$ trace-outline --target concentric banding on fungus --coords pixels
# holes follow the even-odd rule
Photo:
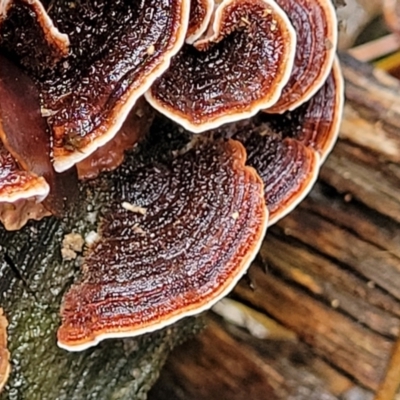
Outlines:
[[[69,35],[71,42],[70,56],[60,64],[56,74],[43,80],[42,93],[44,105],[49,114],[48,121],[54,137],[54,168],[58,171],[63,171],[87,157],[114,137],[121,127],[128,114],[138,99],[169,66],[171,57],[177,53],[184,42],[188,25],[190,3],[186,0],[174,0],[167,2],[160,0],[148,0],[135,4],[118,0],[104,0],[88,7],[76,1],[76,8],[64,10],[70,3],[65,2],[55,5],[50,14],[60,28]],[[93,14],[96,16],[96,24],[91,23]],[[115,15],[110,12],[110,8],[115,11]],[[79,31],[75,28],[79,21]]]
[[[296,140],[288,138],[282,140],[279,135],[272,133],[262,136],[256,131],[251,131],[247,138],[240,135],[236,136],[244,145],[248,154],[248,164],[254,167],[264,182],[265,201],[269,211],[269,219],[268,226],[272,225],[292,211],[308,194],[318,178],[320,159],[318,153]]]
[[[331,71],[336,52],[338,36],[337,18],[335,10],[331,0],[277,0],[277,2],[287,14],[293,25],[297,35],[297,46],[294,65],[289,81],[283,90],[280,99],[271,107],[264,111],[271,113],[282,113],[296,108],[311,98],[321,88]]]
[[[279,132],[284,137],[291,137],[297,140],[318,152],[320,156],[320,163],[322,164],[332,149],[338,137],[343,110],[344,98],[344,85],[340,65],[337,57],[334,62],[332,70],[325,83],[315,95],[307,102],[292,112],[287,112],[281,115],[268,115],[262,118],[275,132]]]
[[[67,35],[60,32],[56,27],[39,0],[0,0],[0,44],[4,47],[12,54],[16,54],[23,65],[30,69],[42,70],[44,68],[50,68],[58,61],[69,54],[69,39]]]
[[[284,12],[272,0],[224,0],[215,11],[210,35],[196,42],[194,46],[185,45],[178,55],[174,58],[168,71],[157,80],[146,94],[146,98],[154,108],[192,132],[200,132],[215,128],[225,123],[247,118],[255,114],[260,110],[272,106],[278,99],[290,76],[293,64],[296,44],[296,34]]]
[[[193,44],[196,40],[200,38],[202,34],[206,32],[208,26],[212,16],[215,4],[213,0],[191,0],[190,12],[190,16],[188,29],[186,37],[186,43]]]
[[[0,308],[0,392],[1,392],[8,379],[11,370],[10,363],[10,354],[7,348],[7,329],[8,323],[6,318],[4,315],[3,310],[4,309]]]
[[[215,131],[213,135],[233,138],[240,141],[245,147],[248,154],[248,164],[256,169],[264,183],[266,203],[270,212],[269,225],[273,224],[293,210],[304,198],[309,193],[317,178],[320,167],[337,139],[342,113],[344,99],[343,84],[339,63],[335,60],[332,72],[323,86],[312,99],[295,110],[281,114],[267,114],[261,113],[250,119],[233,124],[227,125]]]
[[[62,324],[58,332],[58,342],[60,347],[73,351],[83,350],[107,338],[134,336],[162,328],[184,317],[196,314],[209,308],[232,289],[247,269],[257,253],[267,227],[267,210],[265,206],[262,181],[253,168],[245,166],[246,152],[238,141],[229,140],[210,143],[190,150],[167,165],[148,166],[136,172],[122,171],[118,176],[123,180],[116,184],[116,201],[106,216],[100,230],[100,239],[90,249],[84,262],[82,280],[71,288],[64,298],[61,312]]]

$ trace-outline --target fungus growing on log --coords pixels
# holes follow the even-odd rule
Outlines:
[[[4,315],[3,310],[4,309],[0,308],[0,392],[1,392],[8,379],[11,367],[10,366],[10,360],[9,362],[10,356],[9,352],[7,349],[7,329],[8,323],[6,318]]]
[[[281,133],[283,137],[291,137],[318,152],[320,159],[320,165],[324,162],[329,153],[332,149],[338,137],[344,102],[344,86],[339,61],[336,59],[329,75],[324,84],[316,94],[308,101],[296,109],[285,113],[281,115],[269,115],[264,120],[275,130]]]
[[[312,98],[294,111],[288,111],[283,114],[266,114],[262,113],[251,119],[219,129],[216,134],[239,140],[245,147],[248,154],[248,164],[256,169],[263,180],[265,189],[265,198],[270,214],[269,225],[273,224],[286,215],[301,202],[311,189],[317,178],[321,165],[331,150],[338,136],[344,98],[343,81],[338,60],[336,60],[330,74],[322,87]]]
[[[278,99],[291,74],[296,46],[296,35],[286,15],[272,0],[223,0],[216,8],[207,34],[195,42],[193,46],[185,45],[172,61],[169,69],[152,86],[146,94],[146,98],[153,107],[192,132],[201,132],[215,128],[225,123],[247,118],[256,114],[259,110],[271,107]]]
[[[245,272],[258,251],[267,226],[267,214],[263,194],[263,184],[253,168],[245,166],[246,153],[242,145],[236,140],[213,142],[190,150],[167,165],[147,166],[133,174],[127,171],[121,173],[122,181],[116,187],[116,200],[106,215],[100,229],[100,238],[90,249],[85,259],[83,279],[69,290],[64,299],[62,309],[62,325],[58,332],[58,341],[60,346],[69,350],[81,350],[94,345],[103,339],[112,337],[133,336],[161,328],[186,316],[196,314],[210,307],[229,292]]]
[[[154,113],[142,96],[156,109],[191,132],[210,131],[176,152],[172,160],[133,169],[126,165],[116,173],[113,201],[100,224],[97,241],[91,244],[84,259],[83,276],[64,297],[58,340],[61,347],[71,350],[82,350],[110,337],[134,336],[161,328],[181,318],[205,310],[230,291],[246,270],[259,247],[267,226],[290,212],[306,195],[315,181],[322,163],[336,140],[343,103],[343,85],[338,63],[334,61],[337,37],[337,21],[330,0],[175,0],[144,0],[137,4],[122,0],[81,1],[72,3],[56,0],[46,9],[39,0],[0,0],[0,219],[8,229],[18,229],[29,218],[37,219],[46,214],[61,215],[77,187],[77,171],[81,179],[96,177],[100,172],[113,170],[123,162],[124,151],[133,147],[149,130]]]
[[[322,86],[330,73],[335,56],[338,37],[336,12],[330,0],[277,0],[277,2],[287,14],[296,32],[297,42],[295,59],[291,76],[278,101],[266,111],[273,113],[282,113],[296,108],[311,98]]]

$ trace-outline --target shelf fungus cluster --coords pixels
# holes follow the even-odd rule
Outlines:
[[[93,178],[101,172],[114,169],[122,163],[125,151],[145,136],[151,125],[155,110],[172,122],[151,127],[168,136],[168,129],[186,130],[194,139],[169,159],[138,168],[123,163],[117,172],[112,202],[104,212],[97,239],[86,252],[82,278],[65,295],[61,309],[62,323],[58,333],[58,345],[69,350],[83,350],[106,338],[138,335],[164,327],[183,317],[205,310],[230,291],[246,270],[257,252],[267,227],[291,211],[309,191],[316,179],[321,165],[336,140],[343,106],[343,86],[339,63],[335,58],[337,39],[337,19],[330,0],[145,0],[138,2],[123,0],[78,1],[0,0],[0,220],[10,229],[17,229],[29,219],[62,214],[79,178]]]

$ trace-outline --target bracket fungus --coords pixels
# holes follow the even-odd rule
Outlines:
[[[207,33],[192,45],[186,45],[173,60],[170,67],[164,75],[155,81],[151,88],[146,94],[146,98],[152,106],[190,131],[199,132],[215,128],[225,123],[250,117],[260,110],[272,106],[278,99],[291,74],[296,46],[296,34],[286,15],[273,0],[224,0],[216,6]]]
[[[67,194],[77,189],[77,178],[95,178],[100,172],[113,170],[122,163],[125,151],[141,140],[150,128],[155,109],[168,118],[174,130],[185,128],[192,141],[174,153],[172,159],[147,164],[138,168],[126,163],[117,170],[112,204],[103,210],[97,240],[86,250],[82,277],[64,296],[58,340],[60,346],[70,350],[83,350],[106,338],[139,335],[165,326],[183,317],[201,312],[228,293],[246,270],[261,244],[266,228],[291,211],[311,189],[323,162],[337,138],[343,104],[343,85],[339,63],[335,59],[337,40],[337,19],[330,0],[147,0],[134,3],[124,0],[78,1],[0,0],[0,218],[7,228],[18,229],[29,218],[62,214]],[[162,123],[154,127],[164,134]]]
[[[58,332],[59,345],[69,350],[82,350],[107,337],[133,336],[161,328],[185,316],[196,314],[209,307],[229,292],[245,272],[258,250],[267,226],[267,210],[264,202],[262,181],[253,168],[245,166],[246,153],[239,141],[219,141],[193,148],[167,165],[148,166],[130,176],[117,188],[117,200],[106,215],[100,229],[101,238],[91,248],[85,262],[82,282],[75,284],[65,297],[62,309],[62,325]]]

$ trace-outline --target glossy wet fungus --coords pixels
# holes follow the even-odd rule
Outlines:
[[[125,164],[117,170],[112,203],[104,210],[98,240],[89,248],[85,257],[82,277],[65,296],[62,307],[62,325],[58,333],[59,345],[70,350],[82,350],[105,338],[137,335],[163,327],[183,317],[205,310],[230,291],[246,270],[262,241],[266,227],[290,212],[306,195],[315,181],[320,167],[337,138],[343,103],[343,85],[339,64],[335,59],[337,28],[335,12],[330,0],[148,0],[135,4],[122,0],[68,2],[56,0],[49,5],[36,0],[1,0],[0,5],[0,218],[7,229],[18,229],[29,219],[38,219],[47,214],[62,215],[77,184],[77,178],[95,178],[100,172],[113,170],[122,163],[125,151],[144,138],[155,114],[142,96],[156,109],[176,123],[172,129],[185,130],[193,140],[167,160],[155,160],[138,169]],[[158,116],[155,128],[162,134],[164,127]]]
[[[151,88],[146,94],[146,98],[154,108],[192,132],[201,132],[215,128],[225,123],[251,117],[259,111],[276,103],[291,74],[296,46],[296,36],[287,16],[275,3],[267,0],[225,0],[219,4],[210,22],[209,31],[192,45],[185,45],[172,62],[170,67],[164,75],[155,81]]]
[[[240,142],[232,141],[218,141],[195,147],[166,165],[143,168],[119,186],[115,195],[116,199],[100,228],[101,239],[93,245],[85,261],[83,279],[71,288],[65,297],[62,309],[62,325],[58,333],[59,345],[70,350],[81,350],[107,337],[132,336],[162,328],[185,316],[196,314],[227,294],[245,272],[258,250],[267,226],[267,211],[264,199],[262,182],[254,168],[245,166],[246,154]]]

